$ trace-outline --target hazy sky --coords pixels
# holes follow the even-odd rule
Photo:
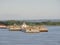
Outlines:
[[[14,19],[17,20],[15,19],[20,20],[33,19],[60,19],[60,0],[0,0],[0,20],[7,20]]]

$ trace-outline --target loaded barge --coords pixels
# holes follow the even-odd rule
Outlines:
[[[30,26],[25,23],[21,24],[23,25],[17,26],[19,25],[14,25],[8,26],[9,31],[22,31],[28,33],[35,33],[44,32],[48,32],[48,30],[44,25],[36,26]]]

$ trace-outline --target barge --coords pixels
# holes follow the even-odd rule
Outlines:
[[[35,33],[44,32],[48,32],[48,30],[44,25],[36,26],[30,26],[25,24],[27,23],[23,23],[23,24],[19,26],[17,25],[9,26],[9,30],[12,31],[20,31],[28,33]]]

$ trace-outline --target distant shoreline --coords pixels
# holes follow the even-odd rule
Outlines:
[[[37,22],[33,22],[29,21],[31,22],[27,21],[23,21],[13,20],[10,20],[6,21],[0,21],[0,25],[7,25],[5,26],[9,25],[7,26],[12,25],[17,24],[15,25],[20,25],[24,22],[26,22],[27,25],[33,25],[31,26],[36,25],[42,25],[53,26],[60,26],[60,22],[53,22],[49,21]]]

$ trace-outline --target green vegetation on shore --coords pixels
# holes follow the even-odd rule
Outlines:
[[[26,22],[26,24],[31,25],[60,25],[60,22],[53,22],[49,21],[41,22],[33,22],[21,21],[11,20],[7,20],[9,21],[0,21],[0,24],[9,25],[14,25],[15,24],[20,25],[24,22]]]

